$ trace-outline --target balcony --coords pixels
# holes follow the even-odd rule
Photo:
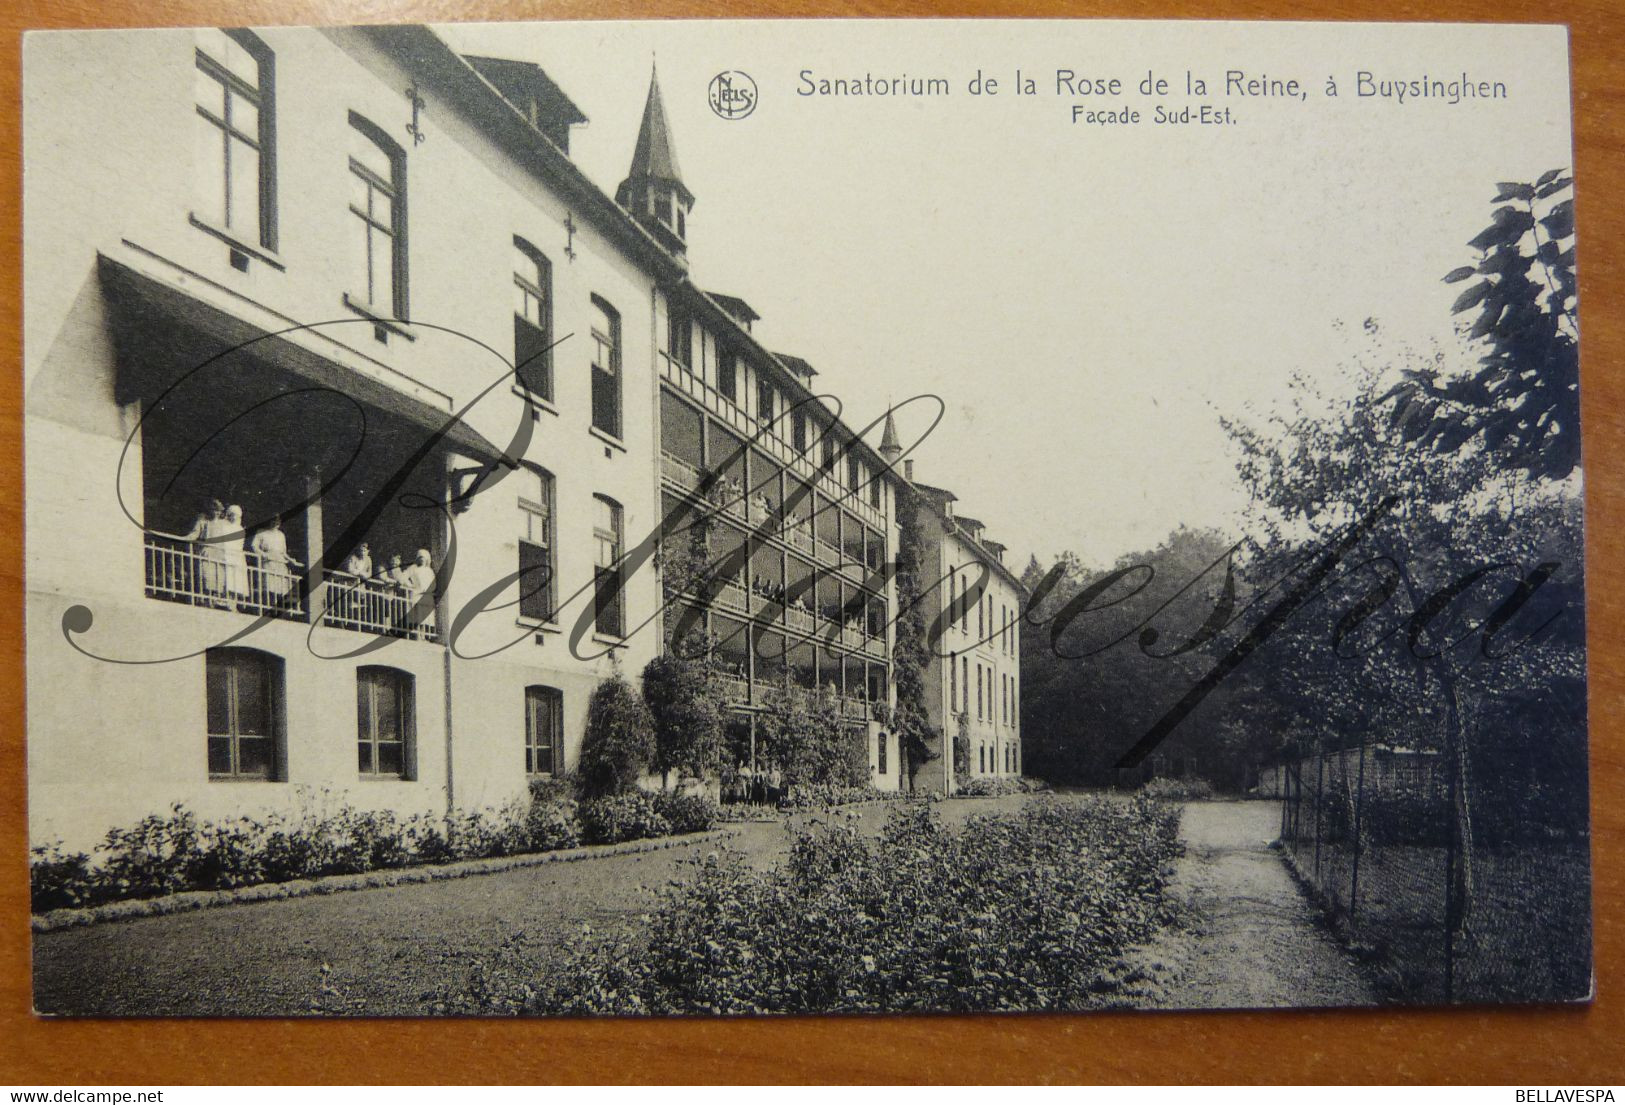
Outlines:
[[[841,716],[846,719],[853,720],[869,720],[869,707],[867,702],[863,699],[846,696],[841,696],[839,703]]]
[[[725,703],[729,705],[748,705],[750,701],[750,683],[745,679],[732,676],[717,676]]]
[[[786,623],[790,628],[809,635],[814,632],[815,620],[810,610],[792,603],[785,610]]]
[[[364,579],[338,571],[323,571],[323,588],[325,603],[321,610],[321,622],[330,627],[354,630],[405,639],[435,642],[439,641],[432,596],[418,595],[395,583],[379,579]]]
[[[883,636],[867,636],[864,645],[864,651],[867,655],[879,659],[884,659],[886,655],[886,644]]]
[[[668,453],[662,453],[662,473],[668,481],[687,491],[696,491],[700,484],[700,473],[696,468],[684,461]]]
[[[306,620],[300,579],[286,563],[268,561],[239,545],[205,544],[172,534],[148,530],[144,537],[145,589],[147,596],[160,600],[297,620]]]
[[[660,356],[663,377],[680,391],[698,402],[727,425],[754,441],[785,468],[790,470],[872,526],[884,529],[885,521],[883,514],[858,492],[845,488],[830,474],[825,472],[771,429],[761,426],[734,401],[726,398],[689,368],[662,352]]]

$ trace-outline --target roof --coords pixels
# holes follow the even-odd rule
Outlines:
[[[949,490],[932,486],[927,484],[915,482],[914,487],[918,490],[924,492],[929,496],[944,501],[957,501],[958,496]]]
[[[516,60],[477,55],[464,55],[467,61],[499,86],[510,82],[525,85],[540,104],[548,106],[554,116],[570,124],[585,124],[588,119],[577,104],[557,85],[540,65]]]
[[[913,483],[915,490],[922,493],[944,524],[944,531],[970,546],[983,555],[983,562],[993,571],[1002,577],[1022,595],[1029,591],[1019,578],[1003,561],[999,554],[1005,551],[1007,547],[999,543],[980,539],[970,528],[980,531],[985,528],[979,520],[958,516],[949,516],[944,508],[947,501],[957,501],[957,496],[949,490],[919,483]]]
[[[955,520],[962,528],[980,531],[986,529],[985,524],[979,520],[960,514],[956,514]]]
[[[892,410],[888,409],[885,420],[880,448],[882,455],[889,451],[901,452],[901,447]]]
[[[706,293],[725,310],[737,319],[750,323],[758,320],[762,317],[742,298],[715,292]]]
[[[666,117],[656,71],[652,65],[650,83],[641,124],[631,164],[627,176],[627,181],[656,180],[675,184],[682,193],[686,202],[693,203],[693,197],[683,182],[668,121]]]
[[[808,379],[818,374],[810,363],[803,359],[795,356],[783,353],[772,354],[787,367],[801,376]]]

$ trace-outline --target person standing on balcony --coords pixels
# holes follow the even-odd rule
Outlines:
[[[422,626],[428,612],[417,613],[416,608],[419,601],[426,595],[431,595],[435,584],[435,574],[432,565],[429,550],[420,548],[417,552],[415,563],[399,575],[400,583],[404,591],[408,617],[412,619],[414,632]]]
[[[223,516],[225,509],[220,500],[212,499],[183,539],[198,545],[198,576],[196,584],[201,590],[199,597],[205,597],[214,605],[221,605],[218,597],[226,591],[226,560],[224,544],[218,539],[223,537],[228,528]]]
[[[290,569],[302,566],[288,555],[286,537],[282,530],[280,516],[273,516],[265,527],[254,536],[251,548],[258,562],[261,588],[266,602],[274,604],[284,602],[291,591],[293,579]]]
[[[247,538],[242,525],[242,509],[240,505],[232,504],[226,508],[219,548],[224,562],[225,588],[235,602],[243,602],[249,598],[249,567],[247,553]]]

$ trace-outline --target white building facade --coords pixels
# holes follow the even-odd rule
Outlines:
[[[575,766],[591,690],[618,668],[632,680],[669,639],[680,608],[731,666],[731,697],[746,727],[772,686],[834,689],[848,722],[868,739],[874,785],[902,786],[901,751],[880,721],[894,697],[890,675],[895,476],[854,430],[813,399],[811,366],[760,346],[745,302],[699,290],[684,259],[689,194],[654,84],[627,180],[613,200],[569,161],[569,132],[582,113],[535,65],[459,55],[425,27],[43,35],[28,40],[25,112],[25,408],[30,838],[88,847],[107,830],[181,803],[205,817],[270,812],[328,800],[402,812],[498,806],[523,797],[529,780]],[[718,502],[715,541],[745,543],[742,569],[702,593],[661,583],[657,547],[663,516]]]

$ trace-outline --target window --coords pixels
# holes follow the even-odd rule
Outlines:
[[[979,662],[976,669],[977,718],[980,720],[984,717],[984,691],[983,668]]]
[[[282,777],[280,738],[283,711],[281,704],[283,677],[281,660],[249,649],[224,648],[208,650],[205,657],[208,773],[213,780],[274,780]]]
[[[807,420],[804,414],[798,410],[793,417],[792,428],[792,443],[797,452],[805,454],[808,448]]]
[[[832,430],[826,430],[822,438],[821,455],[821,469],[826,472],[833,473],[836,463],[836,448]]]
[[[356,291],[363,296],[362,306],[379,317],[404,318],[406,314],[406,284],[404,152],[379,128],[352,111],[349,162],[351,178],[350,210],[356,219],[357,240],[353,247],[356,260]]]
[[[882,507],[882,482],[878,475],[871,478],[869,486],[869,496],[871,505],[878,509]]]
[[[724,349],[719,352],[717,372],[717,388],[721,395],[729,401],[737,402],[737,357],[731,350]]]
[[[276,243],[275,196],[274,55],[257,36],[242,29],[200,31],[202,41],[196,51],[196,110],[200,174],[199,215],[215,229],[227,231],[243,242],[274,250]]]
[[[858,458],[852,454],[848,454],[847,461],[847,485],[850,490],[857,491],[862,483],[862,470]]]
[[[978,626],[977,631],[979,638],[986,638],[986,604],[979,600],[978,603]]]
[[[968,657],[961,657],[961,685],[963,689],[964,697],[964,712],[968,714],[969,710],[970,682],[969,664]]]
[[[521,617],[545,622],[552,620],[555,602],[555,577],[553,520],[554,482],[550,474],[527,468],[523,473],[524,483],[518,502],[522,526],[519,544],[519,612]]]
[[[606,301],[595,295],[591,298],[594,310],[591,332],[593,343],[592,382],[592,426],[618,439],[621,435],[621,324],[619,315]]]
[[[986,746],[983,744],[978,744],[978,773],[986,773],[987,769],[986,760]]]
[[[775,416],[775,397],[773,388],[770,381],[764,378],[759,378],[757,382],[757,416],[759,421],[764,424],[772,422]]]
[[[623,598],[621,591],[619,564],[622,553],[622,507],[604,496],[595,496],[595,519],[594,534],[596,549],[595,619],[598,632],[615,637],[624,636]]]
[[[518,380],[526,390],[549,403],[554,399],[550,343],[552,326],[551,265],[546,257],[523,239],[514,237],[514,363]]]
[[[947,665],[949,670],[950,682],[950,711],[956,711],[958,707],[958,666],[954,656],[950,654]]]
[[[692,357],[692,338],[693,330],[691,318],[682,310],[672,306],[668,315],[668,337],[667,348],[669,356],[684,367],[689,367],[693,364]]]
[[[886,775],[887,771],[887,743],[888,739],[886,733],[882,732],[878,734],[878,774],[882,776]]]
[[[414,723],[413,678],[406,672],[384,667],[364,666],[357,670],[357,684],[359,771],[362,776],[413,778],[413,731]]]
[[[562,722],[562,694],[558,689],[544,686],[526,687],[525,698],[526,703],[525,768],[527,775],[552,775],[559,771],[560,765]]]

